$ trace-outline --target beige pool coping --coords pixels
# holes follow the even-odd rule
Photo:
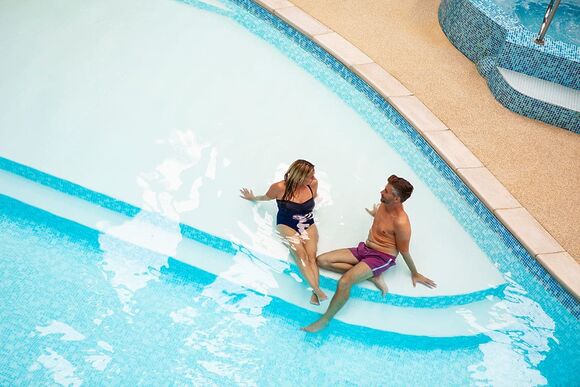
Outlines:
[[[520,242],[535,259],[565,288],[580,301],[580,267],[572,257],[512,195],[504,186],[443,122],[401,83],[357,47],[309,14],[286,0],[253,0],[257,3],[309,37],[364,80],[388,101],[430,144],[466,184]]]

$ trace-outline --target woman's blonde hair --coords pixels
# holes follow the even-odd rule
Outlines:
[[[312,172],[314,168],[313,164],[305,160],[300,159],[293,162],[288,169],[284,176],[285,186],[285,191],[282,200],[290,200],[293,196],[296,190],[299,185],[303,184],[308,175]]]

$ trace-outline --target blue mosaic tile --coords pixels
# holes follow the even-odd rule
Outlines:
[[[143,210],[128,203],[91,190],[68,181],[45,173],[38,170],[18,163],[2,157],[0,157],[0,169],[2,169],[58,191],[87,201],[107,209],[120,213],[129,217],[133,217],[139,214],[147,214],[148,218],[155,221],[156,224],[161,225],[167,222],[161,215]],[[238,251],[230,241],[218,237],[184,224],[179,223],[182,235],[194,240],[232,255]]]

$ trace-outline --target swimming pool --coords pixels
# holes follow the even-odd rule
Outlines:
[[[34,25],[20,29],[20,40],[10,47],[14,64],[28,63],[22,71],[1,72],[13,74],[0,98],[6,109],[2,118],[1,220],[3,232],[0,253],[3,277],[2,329],[9,343],[1,350],[2,380],[68,384],[115,382],[249,384],[421,384],[416,375],[430,374],[432,382],[451,384],[512,382],[518,384],[568,383],[577,365],[577,303],[553,299],[561,291],[509,235],[393,109],[378,100],[367,87],[299,35],[248,3],[180,3],[160,1],[151,6],[135,2],[115,11],[116,21],[102,2],[79,10],[49,6],[60,28],[33,21],[39,29],[68,35],[70,25],[59,19],[74,20],[87,36],[99,36],[99,44],[87,47],[79,30],[76,42],[45,34],[36,42]],[[300,303],[304,290],[271,234],[273,207],[240,205],[235,189],[242,184],[257,186],[282,171],[298,150],[316,162],[323,193],[317,211],[321,232],[320,251],[359,239],[369,225],[362,209],[374,200],[389,168],[412,179],[418,191],[408,206],[413,222],[416,263],[440,282],[438,292],[411,288],[402,264],[388,278],[393,294],[382,302],[368,289],[361,289],[340,319],[323,335],[311,338],[296,329],[316,316],[316,309]],[[17,47],[36,48],[38,64],[52,70],[49,78],[40,73]],[[352,149],[355,142],[366,151],[337,156],[319,151],[322,143],[333,149]],[[298,141],[271,131],[273,124],[282,131],[298,131]],[[129,49],[137,37],[148,43],[148,49]],[[204,53],[178,56],[185,49],[204,46]],[[64,45],[41,51],[45,39]],[[388,309],[387,325],[374,320]],[[361,306],[373,312],[356,321]],[[271,162],[255,162],[249,156],[257,154]],[[283,67],[285,79],[268,70]],[[317,102],[313,107],[302,102],[307,96]],[[190,230],[203,230],[215,237],[201,236]],[[451,275],[451,266],[466,276]],[[20,113],[33,107],[35,116]],[[571,373],[558,372],[564,363]],[[173,32],[163,20],[172,20]],[[73,56],[71,45],[81,52]]]

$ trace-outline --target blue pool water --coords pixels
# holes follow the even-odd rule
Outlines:
[[[546,36],[549,38],[580,46],[580,0],[562,0],[553,19]],[[500,7],[504,11],[509,15],[515,15],[520,22],[525,28],[534,33],[538,33],[545,13],[550,0],[494,0]]]
[[[505,301],[495,313],[509,313],[517,322],[510,328],[468,338],[438,339],[391,334],[335,323],[322,335],[311,337],[298,329],[315,315],[177,261],[113,239],[98,232],[54,216],[4,196],[0,196],[0,271],[3,277],[0,285],[2,346],[0,350],[0,383],[40,385],[55,383],[64,385],[97,384],[193,384],[292,385],[296,384],[339,385],[502,385],[509,379],[509,385],[571,385],[578,374],[578,321],[545,293],[533,297],[515,281],[505,290]],[[531,278],[522,280],[523,285],[539,290]],[[219,254],[206,254],[205,259],[220,259]],[[130,282],[123,273],[134,273]]]
[[[398,153],[465,229],[506,280],[500,291],[468,304],[453,298],[458,308],[447,309],[450,297],[441,297],[443,303],[412,303],[408,297],[390,298],[379,307],[388,308],[394,301],[401,308],[387,318],[405,322],[403,314],[428,315],[419,325],[430,326],[447,322],[435,316],[459,317],[474,329],[470,335],[454,336],[404,334],[336,321],[319,336],[306,335],[298,329],[315,318],[317,313],[287,300],[282,292],[274,296],[234,281],[245,272],[253,274],[258,262],[250,262],[204,237],[185,253],[192,260],[228,265],[218,274],[184,263],[180,256],[166,255],[120,240],[110,234],[50,214],[35,207],[0,194],[0,385],[81,385],[126,384],[263,385],[574,385],[580,372],[578,303],[563,291],[491,215],[419,136],[375,93],[334,60],[304,38],[247,2],[218,3],[226,8],[192,0],[197,8],[228,16],[293,59],[355,111]],[[0,158],[2,170],[28,177],[36,186],[46,185],[127,215],[130,220],[137,218],[141,209],[89,196],[85,188],[63,189],[67,185],[55,176],[34,176],[26,166],[11,167]],[[483,327],[473,311],[490,300],[491,323]],[[177,228],[179,246],[193,235]],[[449,264],[449,277],[441,277],[442,287],[456,275]],[[353,294],[350,306],[361,304],[363,298]],[[226,207],[229,198],[218,202]],[[96,176],[97,169],[85,174]]]

